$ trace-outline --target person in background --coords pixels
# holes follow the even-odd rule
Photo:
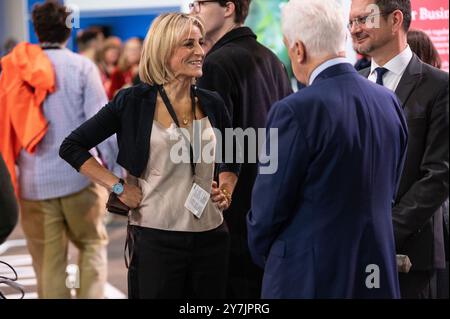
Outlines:
[[[124,87],[130,86],[133,84],[133,80],[138,73],[138,68],[140,60],[142,48],[142,40],[136,37],[127,40],[117,66],[111,75],[111,84],[108,93],[109,100],[113,98],[117,92],[119,90]]]
[[[441,63],[441,58],[437,50],[429,36],[423,31],[419,30],[409,30],[407,34],[407,42],[411,49],[423,62],[428,64],[436,68],[441,69],[442,61]]]
[[[2,50],[0,53],[0,58],[10,53],[13,49],[18,43],[14,38],[8,38],[3,45]],[[0,63],[0,75],[2,71],[2,67]]]
[[[0,245],[4,243],[4,242],[14,229],[17,223],[18,219],[18,207],[14,191],[8,170],[0,152],[0,154],[0,219]]]
[[[60,149],[60,156],[82,173],[117,195],[119,200],[132,209],[129,215],[129,240],[131,258],[128,276],[129,298],[224,298],[225,294],[228,260],[229,238],[222,211],[230,206],[240,164],[225,163],[223,151],[220,163],[216,163],[215,156],[220,136],[215,135],[218,129],[225,137],[225,129],[231,127],[231,122],[223,101],[218,94],[193,86],[195,79],[202,76],[204,27],[197,18],[184,14],[172,13],[161,15],[154,20],[145,40],[139,72],[142,83],[136,86],[121,90],[110,103],[66,138]],[[123,181],[92,158],[88,150],[116,132],[118,136],[119,153],[118,161],[129,173],[128,182]],[[202,137],[202,144],[192,147],[204,154],[207,145],[211,157],[195,160],[184,139],[192,141],[195,128]],[[173,156],[181,142],[184,147],[184,160],[180,161]],[[202,195],[197,204],[189,195],[193,189]]]
[[[407,36],[412,20],[411,0],[352,0],[349,27],[356,51],[372,56],[371,67],[359,72],[371,81],[383,86],[395,92],[400,101],[407,119],[409,134],[407,155],[398,193],[393,206],[393,220],[397,254],[408,256],[412,264],[411,270],[407,273],[400,273],[399,277],[402,299],[436,298],[436,291],[434,285],[436,271],[445,268],[445,247],[443,217],[444,205],[449,195],[449,119],[449,77],[447,73],[422,62],[407,43]],[[370,17],[375,4],[380,9],[376,25]]]
[[[396,193],[406,153],[407,137],[406,122],[397,99],[393,93],[361,77],[344,56],[347,33],[343,9],[334,1],[312,0],[291,0],[282,10],[282,28],[285,42],[296,78],[307,87],[278,102],[271,108],[267,125],[268,146],[272,144],[270,130],[277,130],[277,149],[264,149],[267,154],[278,151],[277,170],[273,172],[264,172],[268,164],[262,164],[253,190],[252,207],[247,219],[250,248],[254,261],[264,269],[263,298],[400,298],[393,231],[391,205]],[[375,282],[369,275],[374,267],[377,272]]]
[[[70,12],[66,7],[53,0],[34,5],[32,12],[32,20],[40,45],[21,44],[1,61],[8,67],[2,75],[5,79],[19,76],[23,78],[17,85],[25,85],[29,88],[44,81],[48,75],[54,78],[54,90],[48,94],[40,107],[42,116],[31,119],[29,124],[45,120],[45,131],[33,154],[21,149],[16,163],[19,171],[19,191],[22,227],[32,259],[37,279],[38,298],[71,298],[71,290],[66,285],[66,272],[69,240],[79,249],[79,288],[75,290],[78,298],[103,298],[107,274],[107,264],[106,247],[108,240],[106,230],[103,224],[103,216],[105,212],[106,192],[86,178],[73,171],[70,166],[58,157],[59,146],[72,129],[84,122],[98,111],[108,102],[102,85],[97,67],[92,61],[65,48],[66,43],[72,33],[65,23]],[[97,148],[102,158],[113,169],[117,168],[111,159],[116,158],[117,148],[110,140]],[[45,57],[48,64],[41,63],[36,66],[37,60],[26,55],[35,50]],[[11,87],[11,82],[0,90],[6,90],[7,101],[14,101],[23,98],[10,96],[16,92]],[[12,116],[18,118],[26,116],[20,110],[26,102],[11,107]],[[33,91],[41,97],[40,87],[36,85]],[[20,67],[16,65],[14,61],[20,61]]]
[[[115,37],[110,37],[105,40],[102,48],[98,52],[96,59],[97,66],[98,66],[104,87],[106,92],[109,92],[111,87],[111,76],[116,69],[121,56],[122,48],[121,40]]]
[[[292,86],[285,67],[272,51],[257,42],[256,36],[250,28],[243,26],[249,12],[250,0],[195,1],[190,4],[191,14],[199,17],[205,24],[208,49],[204,64],[203,75],[198,81],[198,86],[210,90],[218,92],[224,100],[232,119],[233,128],[238,128],[254,130],[265,127],[267,114],[272,104],[292,93]],[[247,154],[251,152],[257,153],[258,142],[255,146],[248,143],[244,145],[244,162],[236,189],[233,204],[225,213],[225,218],[231,234],[230,269],[227,292],[227,298],[259,298],[261,294],[262,270],[252,262],[247,243],[247,233],[245,217],[251,207],[251,192],[257,171],[257,164],[248,158],[257,158],[257,154]]]
[[[10,38],[6,40],[3,46],[2,56],[4,56],[10,53],[18,43],[18,41],[17,40],[13,38]]]
[[[96,56],[98,51],[102,48],[105,37],[102,30],[98,27],[93,26],[81,31],[77,34],[76,40],[79,54],[80,54],[88,58],[92,61],[95,61]]]

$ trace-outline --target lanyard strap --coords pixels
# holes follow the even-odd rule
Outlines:
[[[61,49],[63,48],[62,44],[58,43],[46,42],[44,42],[40,44],[40,46],[43,50],[54,49]]]
[[[52,49],[57,50],[63,49],[61,47],[57,46],[45,46],[41,48],[43,49],[41,50],[48,50]]]
[[[177,127],[180,128],[180,125],[175,111],[173,106],[168,97],[162,85],[158,85],[158,89],[162,99],[169,113]],[[195,171],[196,165],[194,162],[194,158],[193,149],[192,145],[180,129],[181,136],[182,135],[185,140],[186,143],[189,144],[190,158],[190,162],[193,175],[195,175]],[[194,114],[194,119],[196,118],[196,114],[195,109],[196,106],[195,101],[195,97],[194,88],[192,87],[190,92],[191,100],[192,114]],[[194,129],[194,124],[193,126],[193,131]]]

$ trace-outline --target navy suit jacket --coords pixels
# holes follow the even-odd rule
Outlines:
[[[269,114],[267,129],[278,128],[278,170],[273,174],[259,174],[253,190],[252,208],[247,217],[249,245],[254,261],[265,269],[262,298],[400,298],[392,220],[392,208],[401,175],[407,144],[407,127],[399,102],[393,93],[381,86],[370,82],[357,73],[352,65],[344,63],[332,66],[322,72],[311,85],[275,104]],[[267,135],[266,155],[277,151],[270,136]]]

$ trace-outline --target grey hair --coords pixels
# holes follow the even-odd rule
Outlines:
[[[318,57],[334,54],[336,55],[345,50],[347,34],[346,22],[343,9],[337,2],[337,0],[291,0],[283,6],[282,13],[282,27],[283,33],[291,47],[298,41],[301,41],[305,46],[307,52],[311,55]]]

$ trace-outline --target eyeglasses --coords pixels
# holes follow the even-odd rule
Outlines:
[[[364,26],[366,25],[368,21],[366,21],[370,18],[380,15],[387,15],[393,12],[388,12],[390,13],[379,13],[360,17],[350,20],[347,26],[350,31],[353,27],[354,26],[358,27],[360,26]],[[375,23],[372,23],[372,26],[375,27]]]
[[[189,3],[189,8],[191,12],[199,14],[201,10],[201,4],[203,4],[213,2],[219,2],[216,0],[208,0],[204,1],[195,1],[191,3]]]

